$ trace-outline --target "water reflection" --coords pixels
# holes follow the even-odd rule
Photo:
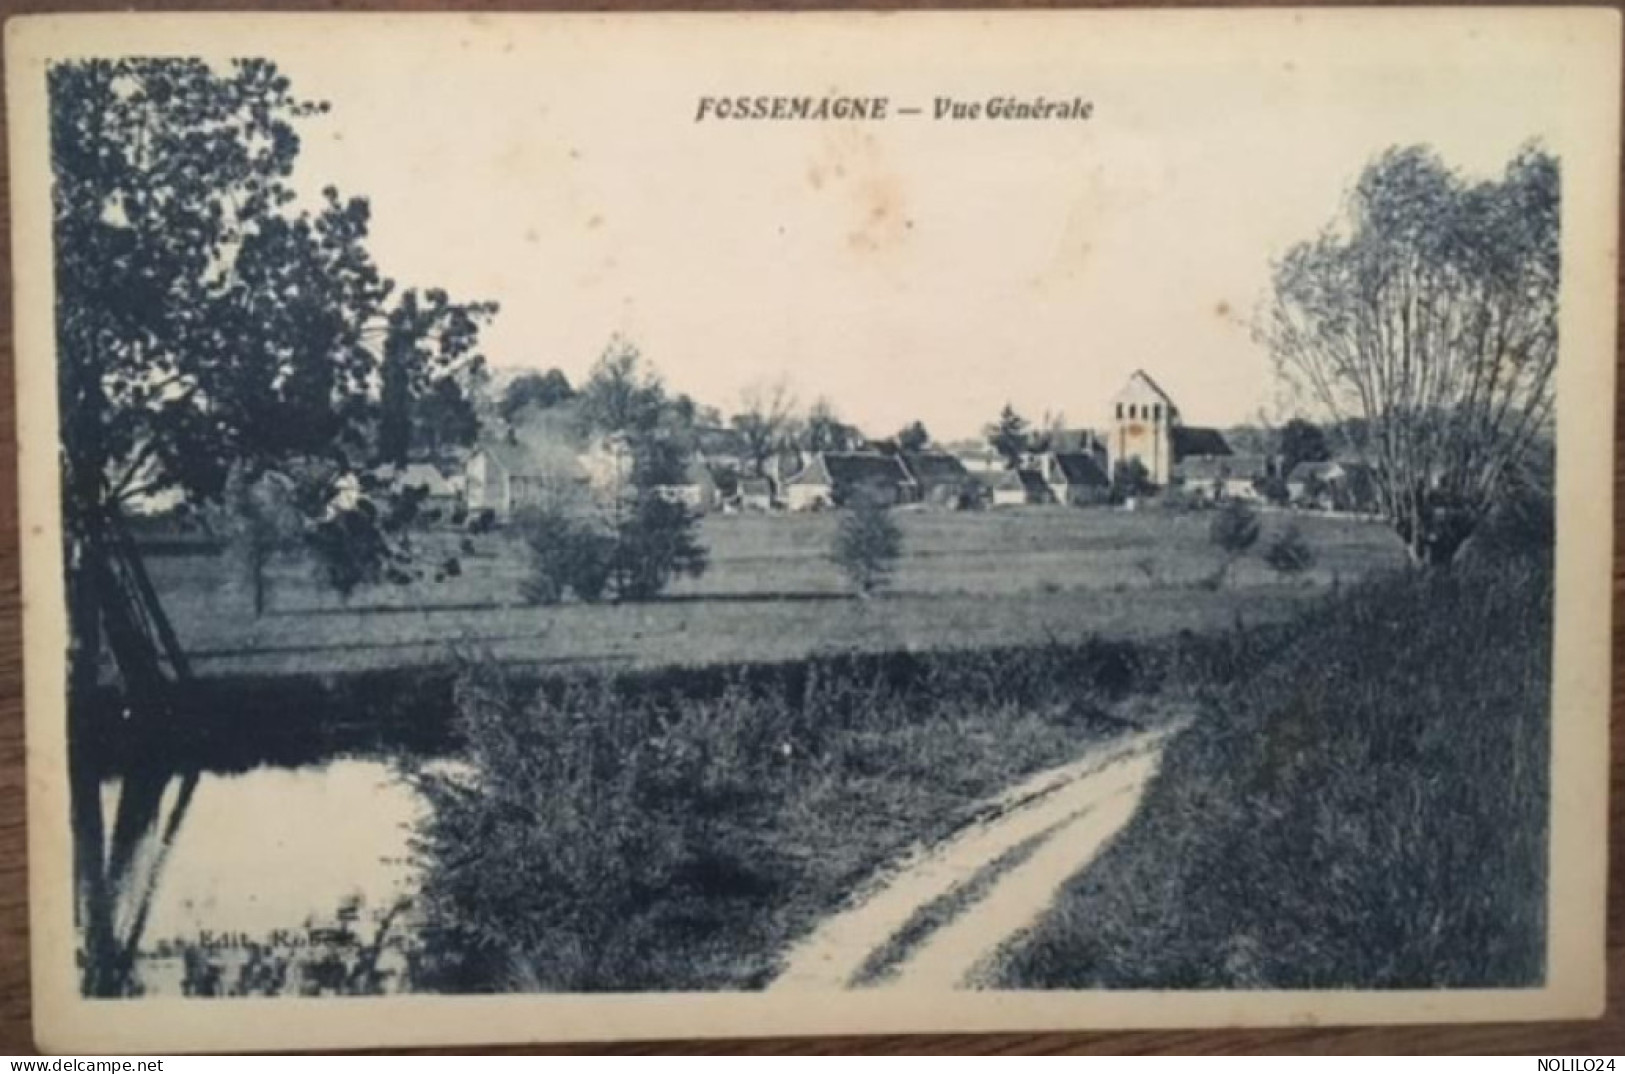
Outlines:
[[[359,897],[367,906],[386,906],[413,892],[414,874],[408,859],[409,828],[422,815],[423,803],[384,760],[342,757],[320,765],[293,769],[264,767],[237,774],[203,776],[156,885],[145,931],[147,947],[162,939],[196,939],[201,933],[240,934],[255,938],[329,917],[345,902]],[[111,809],[118,790],[117,780],[104,784],[104,807]]]
[[[133,854],[131,875],[149,878],[150,898],[126,901],[115,909],[117,933],[138,938],[128,970],[128,987],[137,994],[287,994],[393,990],[407,984],[407,917],[417,881],[409,849],[411,830],[427,805],[387,761],[366,757],[341,757],[319,764],[292,768],[264,766],[233,773],[203,775],[195,784],[185,818],[166,851],[159,840],[143,840]],[[103,814],[112,815],[129,787],[118,777],[101,784]],[[185,792],[185,781],[176,780],[163,790],[162,813],[169,813]]]

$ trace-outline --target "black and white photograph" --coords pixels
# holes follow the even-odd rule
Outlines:
[[[1425,10],[793,16],[113,16],[28,19],[8,27],[36,1000],[49,1040],[76,1048],[256,1047],[308,1019],[311,1041],[341,1045],[799,1032],[1575,1017],[1601,1009],[1619,76],[1617,11]]]

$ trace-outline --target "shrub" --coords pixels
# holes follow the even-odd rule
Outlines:
[[[430,806],[415,825],[412,848],[423,877],[417,902],[422,947],[414,987],[431,990],[618,991],[760,987],[786,944],[904,847],[954,830],[984,796],[1041,767],[1075,757],[1092,739],[1121,730],[1103,708],[1170,664],[1127,643],[1094,641],[963,653],[896,653],[816,657],[786,665],[667,669],[618,675],[585,672],[528,685],[510,680],[494,661],[470,662],[458,677],[453,708],[464,750],[454,761],[421,763],[406,772]]]
[[[1120,504],[1129,499],[1149,494],[1156,487],[1151,483],[1150,473],[1142,462],[1137,458],[1130,458],[1125,460],[1120,460],[1114,465],[1111,477],[1111,503]]]
[[[1231,500],[1215,514],[1209,526],[1209,540],[1232,559],[1243,555],[1255,545],[1259,537],[1261,529],[1257,513],[1243,501]]]
[[[886,584],[902,551],[902,533],[878,498],[861,496],[856,498],[836,529],[831,550],[831,558],[860,596],[867,597]]]
[[[1264,551],[1265,562],[1279,574],[1290,576],[1298,574],[1312,567],[1315,559],[1313,550],[1296,524],[1290,524],[1269,542]]]
[[[581,601],[594,602],[601,598],[609,576],[614,539],[586,521],[554,508],[531,507],[516,514],[512,528],[526,544],[530,559],[528,576],[521,582],[521,595],[532,604],[556,604],[571,592]]]
[[[542,690],[524,697],[490,666],[466,671],[456,688],[459,727],[468,743],[467,765],[448,770],[419,770],[412,775],[430,807],[413,840],[425,867],[420,910],[433,925],[423,971],[433,985],[468,990],[496,987],[600,991],[624,980],[648,941],[646,908],[668,893],[683,852],[679,810],[653,808],[648,800],[651,757],[644,711],[605,694],[606,686],[582,685],[555,699]]]
[[[708,556],[698,537],[699,515],[685,504],[653,492],[643,492],[638,495],[629,512],[624,515],[616,527],[611,565],[617,597],[624,600],[648,600],[662,592],[673,579],[680,576],[699,577],[708,567]]]
[[[1228,500],[1214,515],[1209,525],[1209,540],[1221,550],[1222,558],[1212,574],[1202,580],[1201,587],[1215,591],[1223,586],[1234,563],[1257,543],[1261,530],[1260,522],[1256,512],[1245,502],[1238,500]]]

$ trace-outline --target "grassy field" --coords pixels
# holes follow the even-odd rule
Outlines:
[[[891,589],[875,601],[853,600],[826,554],[837,519],[833,515],[711,516],[702,527],[712,566],[701,579],[681,581],[656,602],[528,607],[518,595],[526,561],[514,542],[500,533],[479,537],[473,555],[462,553],[454,533],[418,534],[418,559],[428,574],[449,555],[459,556],[460,577],[364,588],[345,600],[317,583],[310,563],[292,556],[271,565],[267,611],[256,618],[245,574],[230,555],[149,555],[148,568],[201,674],[319,673],[442,662],[458,650],[488,653],[505,662],[556,665],[641,666],[776,661],[840,651],[922,651],[1082,639],[1091,636],[1146,638],[1282,619],[1325,588],[1401,564],[1401,548],[1386,526],[1347,519],[1266,515],[1264,540],[1293,517],[1316,552],[1316,567],[1291,582],[1274,575],[1255,551],[1237,563],[1219,589],[1204,586],[1221,559],[1207,539],[1207,514],[1035,508],[974,513],[899,511],[906,549]]]
[[[1202,719],[1173,743],[1136,817],[1091,868],[1071,881],[1043,924],[1006,954],[998,984],[1024,988],[1435,988],[1535,986],[1544,980],[1550,709],[1551,576],[1549,566],[1506,565],[1425,578],[1400,577],[1345,593],[1294,624],[1288,645],[1255,674],[1240,676],[1209,699]]]

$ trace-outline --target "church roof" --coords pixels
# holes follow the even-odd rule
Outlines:
[[[1227,456],[1233,453],[1219,429],[1181,425],[1176,425],[1171,428],[1173,453],[1175,460],[1180,460],[1192,456]]]
[[[1136,369],[1130,376],[1124,387],[1111,402],[1134,402],[1159,401],[1173,410],[1178,410],[1171,397],[1142,369]]]

